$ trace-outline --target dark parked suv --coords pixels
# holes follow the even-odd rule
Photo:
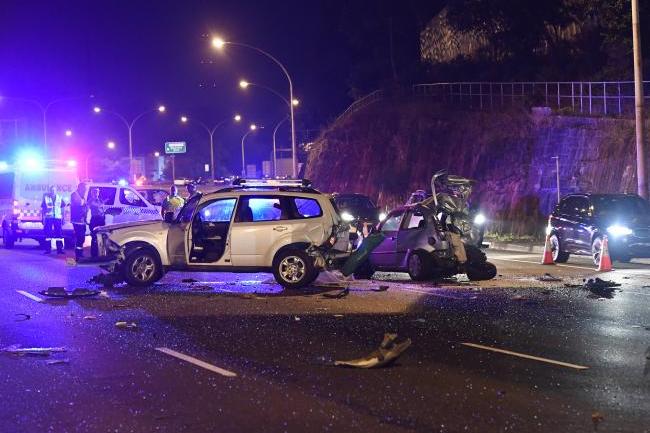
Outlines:
[[[569,259],[570,254],[591,255],[595,264],[599,262],[603,236],[607,235],[609,243],[609,250],[613,259],[622,262],[627,262],[634,258],[650,258],[650,204],[639,196],[630,194],[572,194],[563,198],[557,206],[550,219],[550,240],[554,261],[562,263]]]

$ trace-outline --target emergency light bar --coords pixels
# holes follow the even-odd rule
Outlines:
[[[252,179],[238,178],[231,183],[235,186],[248,187],[289,187],[306,188],[311,187],[312,183],[306,179]]]

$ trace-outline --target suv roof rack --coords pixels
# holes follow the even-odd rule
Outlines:
[[[312,182],[306,179],[254,179],[238,178],[232,181],[232,186],[239,186],[245,188],[253,188],[276,187],[311,188]]]

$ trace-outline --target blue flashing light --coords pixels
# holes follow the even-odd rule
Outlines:
[[[5,161],[0,161],[0,171],[6,171],[9,167],[8,163]]]
[[[123,186],[127,186],[128,184],[128,182],[124,179],[119,179],[118,184],[118,185]]]
[[[38,170],[43,168],[44,161],[41,155],[33,151],[29,150],[23,150],[19,155],[17,159],[17,164],[21,169],[26,170]]]

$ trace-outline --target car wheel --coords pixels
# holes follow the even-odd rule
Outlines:
[[[559,263],[563,263],[567,262],[570,256],[569,252],[562,251],[562,246],[559,237],[555,234],[551,235],[549,240],[553,259],[554,262]]]
[[[375,272],[374,268],[372,266],[368,260],[365,260],[354,272],[353,274],[356,279],[371,279]]]
[[[591,247],[591,251],[593,262],[596,266],[599,266],[600,262],[600,254],[602,247],[602,237],[598,236],[593,239]]]
[[[160,279],[163,275],[161,263],[156,253],[148,248],[140,248],[128,253],[125,260],[122,264],[122,271],[124,279],[130,286],[143,287],[149,286]]]
[[[490,262],[484,261],[486,262],[467,264],[466,267],[466,273],[469,280],[474,281],[488,280],[492,279],[496,276],[497,272],[496,266]]]
[[[15,240],[12,233],[11,232],[7,227],[3,227],[2,231],[3,235],[3,244],[6,249],[10,249],[14,248],[15,242]]]
[[[285,288],[290,289],[300,289],[305,287],[312,283],[318,275],[318,272],[314,265],[313,259],[303,250],[292,248],[279,251],[273,261],[273,273],[276,281]]]
[[[412,280],[416,281],[420,281],[428,279],[431,274],[431,261],[429,257],[426,253],[420,251],[416,251],[410,255],[407,264],[408,268],[408,272]]]

